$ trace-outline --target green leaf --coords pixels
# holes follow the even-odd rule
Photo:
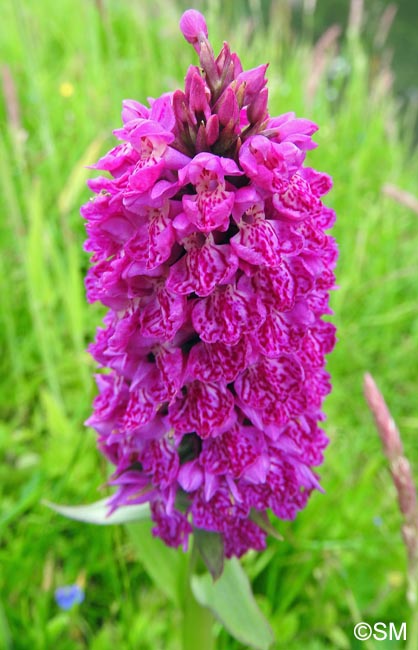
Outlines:
[[[170,599],[177,605],[180,605],[181,598],[186,572],[188,556],[180,550],[167,547],[161,540],[153,536],[151,531],[153,524],[147,520],[133,524],[129,524],[127,527],[130,537],[134,545],[137,557],[156,586]]]
[[[13,650],[14,645],[12,640],[11,631],[9,625],[3,605],[0,599],[0,639],[2,639],[2,645],[0,645],[1,650]]]
[[[200,604],[209,608],[230,633],[234,637],[240,642],[257,650],[267,650],[274,640],[272,631],[267,621],[259,609],[252,593],[249,581],[237,558],[233,558],[225,563],[222,576],[215,583],[209,574],[199,575],[193,575],[191,579],[191,585],[194,596]]]
[[[35,472],[27,483],[22,486],[18,500],[0,517],[0,529],[7,525],[27,509],[39,500],[41,487],[41,475],[39,472]]]
[[[60,214],[65,216],[73,210],[91,172],[85,167],[95,161],[99,154],[103,143],[103,137],[99,136],[92,141],[72,170],[61,192],[58,197],[58,207]]]
[[[199,552],[205,564],[213,579],[216,580],[222,575],[224,564],[224,545],[222,536],[218,533],[211,532],[201,529],[194,529],[194,537]]]
[[[148,503],[119,507],[116,511],[108,516],[109,507],[108,503],[109,497],[87,505],[73,506],[68,506],[56,504],[45,500],[42,503],[56,512],[71,519],[99,525],[108,525],[148,519],[150,518],[150,511]]]
[[[341,627],[335,626],[329,631],[328,635],[334,647],[343,650],[350,650],[351,646],[350,640],[345,633]]]
[[[270,521],[266,512],[263,512],[252,509],[250,513],[250,519],[259,526],[262,530],[276,539],[280,541],[284,541],[283,536],[278,532]]]

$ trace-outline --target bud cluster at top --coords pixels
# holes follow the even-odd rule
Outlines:
[[[123,126],[114,133],[122,141],[93,167],[110,173],[88,181],[95,197],[82,208],[88,235],[86,249],[93,254],[86,282],[89,302],[99,301],[110,308],[89,352],[106,371],[97,375],[99,390],[88,424],[97,429],[99,448],[116,467],[110,483],[118,488],[110,501],[111,507],[150,501],[156,534],[171,546],[186,545],[194,527],[220,533],[227,557],[264,547],[266,534],[262,522],[268,510],[283,519],[293,518],[319,483],[311,467],[320,464],[327,439],[317,423],[324,418],[320,406],[330,387],[324,357],[335,345],[334,326],[321,318],[330,312],[327,301],[338,251],[333,238],[324,232],[333,225],[334,213],[320,199],[331,188],[331,177],[304,165],[306,151],[314,147],[311,137],[317,126],[290,113],[271,118],[267,111],[266,64],[245,72],[226,42],[217,58],[211,49],[204,17],[190,9],[181,17],[180,28],[199,56],[200,67],[190,66],[185,79],[185,88],[149,101],[149,108],[131,99],[123,102]]]

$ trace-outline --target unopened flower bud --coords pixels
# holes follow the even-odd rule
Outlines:
[[[201,43],[199,54],[200,63],[205,73],[206,81],[208,85],[213,92],[219,91],[220,85],[220,80],[219,75],[214,56],[213,51],[209,43],[205,41],[206,42]]]
[[[200,75],[195,69],[191,69],[190,73],[186,77],[186,95],[188,99],[190,110],[196,114],[203,114],[206,119],[210,119],[211,111],[208,100],[210,97],[210,93],[209,89]]]
[[[244,104],[245,105],[249,104],[260,92],[267,82],[265,75],[268,65],[268,63],[238,74],[237,82],[246,82],[246,90]]]
[[[203,15],[199,11],[192,9],[188,9],[182,16],[180,22],[180,28],[185,38],[195,49],[199,54],[200,48],[200,44],[202,40],[207,39],[208,33],[206,22]]]
[[[208,145],[211,146],[215,143],[219,136],[219,119],[217,115],[213,113],[208,120],[206,126],[206,137]]]
[[[247,116],[250,123],[253,124],[260,122],[266,118],[267,114],[268,91],[267,88],[263,88],[247,107]]]
[[[239,119],[239,106],[235,94],[231,88],[227,87],[215,105],[214,109],[219,119],[221,125],[225,126],[231,122],[236,123]]]
[[[202,122],[199,127],[196,136],[196,140],[195,145],[197,154],[198,153],[210,150],[209,149],[207,138],[206,127],[204,123]]]

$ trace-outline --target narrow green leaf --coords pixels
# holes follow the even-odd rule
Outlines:
[[[0,646],[1,650],[13,650],[13,643],[10,628],[2,602],[0,600]]]
[[[35,472],[26,484],[22,486],[19,497],[12,507],[4,512],[0,518],[0,529],[7,525],[24,512],[39,500],[41,489],[41,476],[40,472]]]
[[[63,515],[71,519],[99,525],[106,525],[117,524],[134,521],[149,519],[150,515],[149,504],[147,503],[119,507],[113,514],[108,515],[109,507],[108,502],[110,497],[107,497],[91,504],[75,506],[68,506],[57,504],[44,500],[41,502],[45,505],[58,513]]]
[[[213,580],[217,580],[222,574],[224,563],[224,545],[222,536],[218,533],[202,530],[204,529],[194,529],[194,535],[195,541],[199,552],[208,570],[212,576]]]
[[[77,203],[78,198],[85,186],[86,180],[92,172],[85,167],[90,164],[95,163],[103,143],[103,137],[96,137],[90,144],[72,170],[63,189],[58,197],[58,208],[61,215],[65,215],[69,213]]]
[[[260,527],[264,531],[269,535],[280,541],[284,541],[283,537],[275,528],[270,521],[266,512],[262,512],[252,509],[250,515],[250,519]]]
[[[160,539],[154,537],[151,531],[153,524],[149,520],[127,525],[130,537],[134,545],[137,557],[143,565],[146,571],[157,587],[172,601],[179,606],[186,572],[188,556],[180,550],[167,547]]]
[[[194,596],[200,604],[209,608],[230,633],[234,637],[242,643],[257,650],[267,650],[274,639],[272,631],[267,621],[259,609],[252,593],[248,579],[238,560],[234,558],[225,562],[223,574],[215,583],[209,574],[199,575],[193,575],[191,579],[191,585]]]

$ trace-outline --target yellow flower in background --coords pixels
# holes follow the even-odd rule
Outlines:
[[[59,90],[59,92],[62,97],[67,98],[71,97],[74,93],[74,88],[73,84],[67,81],[60,83]]]

